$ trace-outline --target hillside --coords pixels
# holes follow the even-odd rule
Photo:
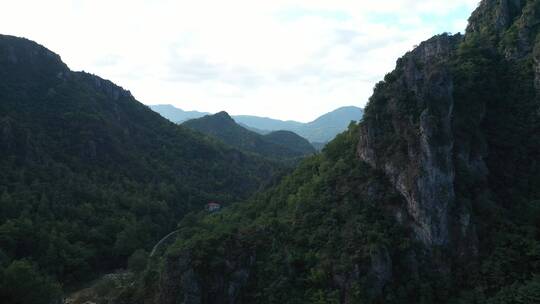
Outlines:
[[[192,129],[214,137],[231,146],[244,151],[255,153],[268,158],[275,159],[287,159],[299,157],[315,153],[314,149],[306,140],[291,132],[275,132],[265,135],[261,135],[245,128],[239,125],[225,112],[221,112],[216,114],[207,116],[197,119],[187,121],[182,125]]]
[[[165,118],[166,118],[172,122],[177,123],[182,123],[188,120],[202,117],[211,114],[206,112],[190,111],[185,111],[181,109],[175,107],[171,105],[150,105],[149,107],[154,111],[158,113]]]
[[[351,121],[357,121],[361,120],[363,113],[363,109],[356,107],[350,106],[348,107],[342,107],[321,116],[309,123],[302,123],[291,121],[283,121],[266,118],[262,118],[251,116],[234,116],[233,118],[240,123],[255,129],[272,131],[281,130],[286,130],[291,131],[307,139],[312,143],[320,143],[324,144],[333,139],[338,134],[346,130]]]
[[[239,123],[260,130],[268,132],[268,131],[285,130],[290,130],[295,129],[300,127],[304,124],[297,121],[289,120],[285,121],[266,117],[262,117],[250,115],[237,115],[232,117]]]
[[[274,174],[282,170],[276,164],[209,140],[186,128],[173,124],[134,99],[130,92],[94,75],[70,71],[57,55],[32,41],[0,34],[0,297],[3,303],[51,303],[60,293],[58,282],[69,287],[92,279],[99,273],[125,267],[127,258],[138,249],[149,250],[156,241],[174,229],[179,219],[190,210],[201,210],[208,201],[218,201],[225,204],[245,198],[268,183]]]
[[[274,131],[262,136],[267,141],[285,147],[290,150],[294,151],[302,155],[307,155],[314,154],[316,151],[312,145],[304,138],[291,131]]]
[[[284,121],[270,118],[246,115],[236,115],[232,117],[236,122],[245,128],[263,135],[267,134],[273,131],[279,131],[284,130],[293,132],[308,140],[309,142],[318,144],[318,146],[323,146],[341,132],[347,129],[348,124],[352,121],[357,121],[361,120],[363,113],[363,109],[356,107],[350,106],[339,108],[323,115],[311,122],[307,123],[303,123],[295,121]],[[173,122],[182,122],[188,119],[199,118],[209,113],[194,112],[194,111],[187,112],[169,105],[162,105],[158,106],[151,106],[152,109]]]
[[[304,125],[297,130],[298,134],[306,138],[309,138],[311,142],[318,143],[325,143],[333,139],[338,134],[346,130],[350,122],[353,121],[357,122],[361,120],[363,115],[363,109],[351,106],[349,107],[342,107],[321,116],[315,120]]]
[[[306,159],[297,169],[275,186],[244,203],[231,206],[218,215],[203,215],[180,224],[179,237],[160,262],[164,268],[149,267],[143,275],[146,279],[160,277],[125,292],[125,298],[146,303],[507,303],[534,304],[540,300],[540,138],[539,65],[540,1],[506,1],[484,0],[471,16],[466,36],[442,34],[427,40],[398,60],[395,69],[376,86],[361,123],[352,125],[324,148],[322,153]]]

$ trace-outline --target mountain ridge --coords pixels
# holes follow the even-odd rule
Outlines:
[[[354,124],[328,144],[320,154],[306,159],[297,169],[272,188],[226,210],[219,217],[201,216],[198,222],[181,223],[178,239],[163,258],[158,287],[146,289],[160,303],[220,303],[221,299],[230,303],[453,303],[480,304],[509,303],[534,304],[540,297],[540,94],[538,83],[540,78],[540,0],[483,0],[472,15],[466,35],[441,34],[427,40],[397,60],[395,68],[376,85],[361,122]]]
[[[97,274],[124,266],[134,251],[148,249],[160,238],[174,228],[178,220],[190,211],[202,210],[208,201],[217,201],[226,204],[247,196],[270,182],[273,174],[284,170],[281,165],[211,141],[188,129],[171,123],[136,100],[129,92],[107,80],[87,73],[70,71],[57,54],[30,40],[0,34],[0,298],[7,303],[53,303],[61,297],[59,282],[68,287],[94,279]]]
[[[225,143],[241,150],[259,154],[259,155],[273,159],[290,159],[304,156],[315,153],[315,150],[308,141],[292,132],[288,131],[274,132],[265,135],[261,135],[257,133],[247,129],[236,123],[234,119],[226,112],[222,111],[213,115],[209,115],[199,118],[186,121],[182,125],[211,136],[223,141]]]
[[[282,130],[291,131],[307,139],[313,143],[326,143],[338,134],[346,129],[350,121],[358,121],[362,119],[363,109],[353,106],[345,106],[324,114],[310,122],[304,123],[291,120],[286,121],[272,118],[247,115],[232,115],[231,117],[240,124],[248,128],[261,134],[265,134],[274,131],[278,131]],[[195,113],[192,118],[199,118],[209,114],[208,113],[192,111],[187,112],[170,105],[160,105],[156,106],[149,106],[155,111],[174,122],[183,122],[183,118],[190,116],[186,113]],[[171,114],[171,106],[173,111],[177,111],[176,115]]]

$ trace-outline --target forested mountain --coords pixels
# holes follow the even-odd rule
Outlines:
[[[211,114],[206,112],[190,111],[186,111],[167,104],[162,105],[150,105],[150,108],[154,111],[158,113],[162,116],[173,122],[178,123],[182,123],[188,120],[202,117]]]
[[[291,132],[287,131],[274,132],[264,135],[259,134],[249,130],[239,125],[225,112],[221,112],[213,115],[208,115],[200,118],[187,121],[182,125],[192,129],[214,137],[231,146],[244,151],[252,152],[271,159],[288,159],[300,157],[315,153],[315,149],[310,144],[307,140]]]
[[[324,144],[333,139],[338,134],[346,130],[351,121],[357,121],[361,120],[363,113],[363,109],[352,106],[347,107],[342,107],[321,116],[309,123],[302,123],[291,121],[283,121],[265,118],[250,116],[234,116],[233,118],[240,123],[255,129],[272,131],[279,130],[289,130],[307,139],[314,144],[320,143]]]
[[[357,122],[361,120],[363,115],[363,109],[352,106],[339,108],[331,112],[325,114],[315,120],[304,125],[296,130],[293,131],[315,143],[325,143],[335,138],[336,135],[347,129],[347,127],[352,120]]]
[[[424,42],[397,61],[396,68],[377,85],[366,109],[364,118],[328,144],[320,154],[305,159],[295,171],[273,187],[241,204],[234,205],[220,213],[189,218],[182,222],[177,241],[160,261],[153,261],[134,288],[128,288],[122,298],[137,303],[499,303],[539,304],[540,291],[540,1],[484,0],[472,15],[465,35],[439,35]]]
[[[262,117],[250,115],[237,115],[232,117],[239,123],[247,126],[253,128],[266,132],[280,130],[289,130],[296,129],[302,126],[304,124],[297,121],[289,120],[285,121],[266,117]]]
[[[263,137],[266,141],[274,143],[274,144],[286,147],[288,149],[305,156],[306,155],[314,154],[316,151],[314,147],[304,138],[291,131],[279,130],[281,131],[273,131],[267,134],[263,135]]]
[[[231,117],[240,125],[250,130],[264,135],[274,131],[279,131],[284,130],[293,132],[297,134],[318,146],[323,146],[341,132],[343,132],[351,121],[359,121],[362,117],[363,113],[363,109],[352,106],[347,107],[342,107],[323,115],[311,122],[307,123],[303,123],[295,121],[284,121],[270,118],[246,115],[237,115]],[[152,109],[171,121],[180,123],[188,119],[199,118],[209,113],[204,113],[192,111],[187,112],[169,105],[162,105],[158,106],[151,106]]]
[[[281,165],[247,154],[210,140],[184,127],[173,124],[134,99],[130,93],[108,81],[87,73],[70,71],[57,55],[30,40],[0,35],[0,298],[2,303],[51,303],[60,296],[60,283],[67,287],[82,283],[100,273],[125,266],[127,258],[137,249],[150,249],[157,240],[174,229],[179,219],[188,211],[201,210],[210,200],[226,204],[246,197],[269,182],[273,174],[280,171]]]

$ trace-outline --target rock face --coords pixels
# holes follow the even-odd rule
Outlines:
[[[251,275],[251,270],[255,263],[255,259],[254,255],[244,254],[238,256],[226,258],[222,266],[223,272],[219,273],[213,273],[206,277],[201,277],[201,271],[195,267],[189,251],[184,251],[177,256],[169,256],[166,261],[165,270],[162,275],[160,282],[160,289],[156,303],[171,304],[177,303],[192,304],[208,303],[225,304],[230,304],[239,303],[239,299],[242,289],[246,286]]]
[[[364,187],[358,182],[355,187],[379,207],[393,214],[398,223],[405,225],[407,238],[411,236],[423,246],[414,246],[396,254],[394,246],[371,247],[361,263],[350,262],[344,271],[330,269],[331,284],[339,291],[339,303],[354,303],[353,293],[358,282],[369,291],[362,295],[376,299],[396,286],[396,279],[425,280],[426,274],[451,280],[458,291],[466,280],[477,281],[470,273],[478,273],[480,260],[491,254],[488,236],[493,223],[488,214],[501,207],[519,201],[537,200],[540,187],[538,159],[540,112],[538,92],[540,81],[540,29],[540,1],[485,0],[473,15],[466,35],[440,35],[426,41],[397,61],[397,68],[377,85],[359,125],[358,144],[355,151],[358,157],[375,169],[370,174],[383,177],[384,185],[377,182]],[[207,295],[217,295],[234,300],[225,290],[249,289],[249,263],[244,262],[232,267],[227,266],[208,275],[193,289],[192,280],[182,290],[205,290]],[[193,278],[193,268],[188,267],[177,277],[176,282],[186,282],[182,277]],[[378,193],[393,193],[392,200],[385,201]],[[231,280],[231,273],[238,273],[239,280]],[[201,303],[222,303],[203,299]],[[258,277],[255,269],[250,277]],[[363,172],[372,170],[365,165]],[[343,256],[349,255],[343,248]],[[436,286],[434,290],[446,289]]]
[[[488,30],[493,30],[499,32],[507,29],[512,23],[514,18],[519,15],[526,2],[525,0],[486,0],[481,2],[477,10],[475,10],[470,18],[467,30],[468,33],[476,32],[480,32]]]
[[[163,274],[161,280],[159,298],[158,303],[169,304],[173,304],[179,302],[187,304],[192,304],[201,303],[201,293],[199,280],[191,265],[191,259],[187,253],[177,257],[168,259],[166,263],[166,270]]]
[[[384,115],[366,113],[359,143],[358,151],[359,157],[376,168],[383,170],[396,188],[406,199],[408,212],[413,220],[411,224],[417,238],[428,246],[446,246],[449,242],[449,210],[455,199],[453,184],[455,176],[453,161],[453,153],[455,141],[452,132],[452,116],[454,108],[453,81],[448,69],[447,62],[462,37],[458,35],[454,36],[440,35],[427,41],[398,61],[398,69],[389,77],[398,77],[387,85],[389,89],[376,91],[373,99],[385,104]],[[382,147],[385,135],[405,139],[395,148]],[[401,91],[399,95],[387,95],[387,91]]]
[[[411,220],[407,221],[415,237],[429,249],[439,247],[448,248],[451,255],[469,257],[477,253],[477,237],[470,209],[490,193],[499,191],[489,185],[489,174],[502,175],[501,165],[492,161],[497,158],[505,159],[494,152],[489,153],[489,142],[505,142],[493,125],[506,121],[503,128],[520,130],[515,122],[517,114],[528,108],[535,112],[534,100],[538,100],[529,89],[533,85],[537,93],[540,88],[540,44],[536,43],[540,21],[540,5],[538,1],[500,0],[485,0],[472,15],[465,36],[439,35],[425,42],[399,60],[395,71],[387,75],[384,82],[378,84],[366,110],[358,147],[359,157],[384,173],[407,202],[406,209]],[[522,88],[519,93],[499,88],[500,84]],[[529,121],[535,121],[534,114],[522,114]],[[509,133],[506,138],[515,136]]]

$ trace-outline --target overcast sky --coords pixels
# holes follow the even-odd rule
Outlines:
[[[372,92],[374,84],[395,67],[395,60],[416,45],[437,33],[464,31],[468,17],[479,0],[263,0],[47,0],[2,0],[0,11],[0,33],[21,36],[34,40],[55,52],[74,70],[83,70],[111,80],[132,92],[137,99],[146,104],[172,104],[183,109],[213,112],[225,110],[232,114],[246,114],[307,121],[338,107],[346,105],[364,106]]]

